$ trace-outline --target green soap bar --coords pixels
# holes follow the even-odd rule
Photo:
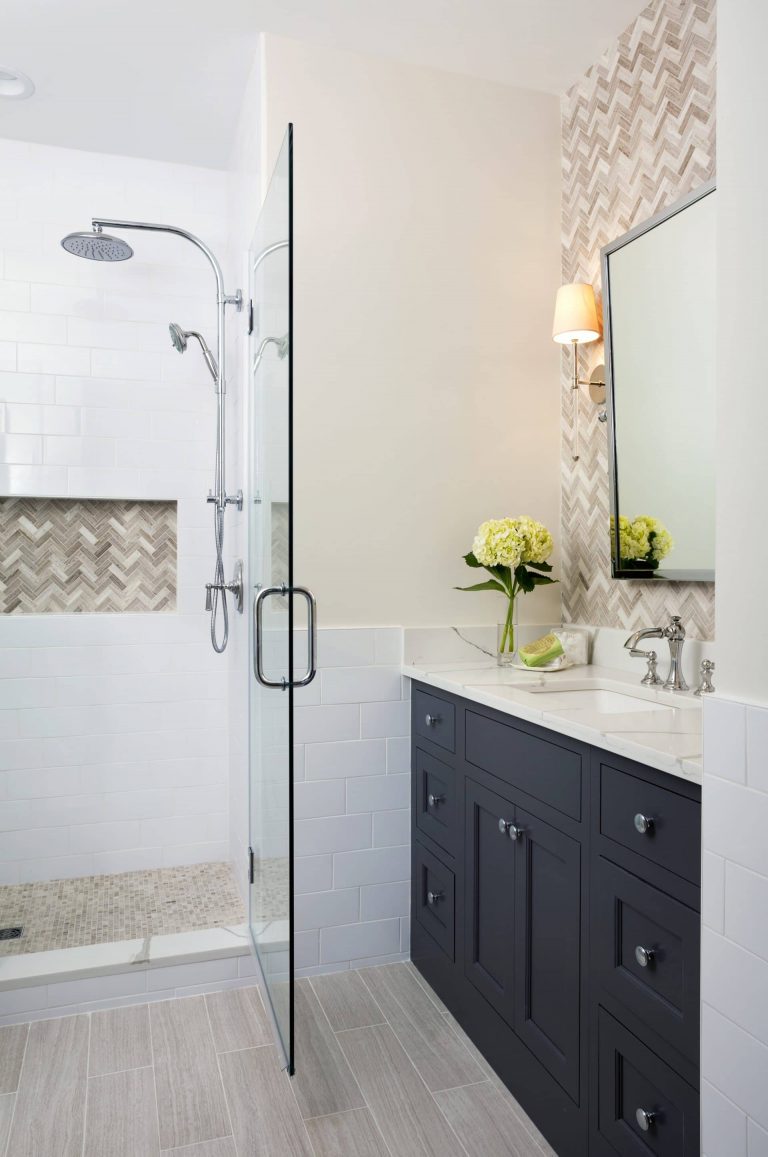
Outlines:
[[[518,653],[521,660],[526,666],[533,667],[544,666],[564,654],[562,644],[555,634],[550,633],[520,648]]]

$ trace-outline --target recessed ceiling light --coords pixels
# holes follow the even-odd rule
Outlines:
[[[31,78],[21,71],[0,66],[0,97],[10,99],[24,99],[32,96],[35,90],[35,86]]]

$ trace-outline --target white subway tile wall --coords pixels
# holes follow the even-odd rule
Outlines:
[[[295,805],[297,968],[309,974],[404,958],[409,952],[410,868],[409,681],[400,678],[404,632],[399,628],[320,629],[318,644],[319,675],[306,691],[297,692]]]
[[[63,252],[59,240],[70,231],[89,228],[94,213],[180,224],[205,238],[225,261],[227,252],[227,175],[216,171],[2,140],[0,144],[0,431],[0,493],[61,497],[178,499],[178,610],[172,615],[34,616],[0,619],[0,882],[7,883],[225,859],[229,857],[226,668],[210,647],[202,584],[211,577],[212,521],[205,499],[213,474],[215,402],[206,367],[194,350],[180,358],[171,348],[166,326],[173,320],[214,337],[216,286],[201,253],[178,239],[133,234],[134,260],[117,266],[82,261]],[[243,484],[231,474],[230,489]]]
[[[703,808],[702,1049],[702,1152],[705,1157],[768,1157],[768,1009],[765,998],[768,987],[768,853],[765,833],[768,817],[768,709],[712,697],[704,705],[705,730]]]

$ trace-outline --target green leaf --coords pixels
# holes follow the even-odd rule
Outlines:
[[[560,581],[541,575],[532,575],[531,578],[535,586],[551,585]]]
[[[481,568],[482,564],[478,562],[478,561],[474,553],[471,552],[466,555],[463,558],[466,564],[471,567],[476,568]]]
[[[535,577],[528,572],[525,566],[521,564],[516,568],[514,573],[517,584],[524,593],[530,593],[535,588]]]
[[[500,592],[506,595],[508,593],[504,587],[493,579],[488,581],[470,586],[466,587],[455,587],[454,589],[462,591],[470,592],[490,590]]]
[[[529,562],[525,564],[528,568],[545,572],[551,572],[553,568],[551,564],[545,562],[539,563]]]

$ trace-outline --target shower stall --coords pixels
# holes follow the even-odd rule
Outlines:
[[[248,807],[240,812],[230,787],[230,827],[238,830],[229,848],[248,848],[243,863],[161,861],[142,870],[76,873],[81,860],[71,856],[66,877],[41,869],[23,872],[17,883],[10,873],[0,879],[0,993],[76,978],[115,974],[115,991],[138,992],[134,987],[141,970],[253,952],[286,1068],[293,1071],[293,690],[312,682],[316,667],[315,598],[295,581],[293,564],[293,129],[289,126],[250,243],[246,293],[225,291],[224,270],[211,247],[185,228],[117,217],[93,217],[91,232],[69,233],[60,242],[66,252],[100,267],[82,276],[108,288],[99,292],[119,295],[122,266],[135,255],[125,236],[136,234],[136,257],[142,259],[141,237],[164,235],[193,245],[205,258],[215,281],[208,322],[185,325],[166,317],[151,318],[169,327],[167,375],[178,374],[174,351],[203,357],[183,364],[213,380],[216,421],[200,434],[205,458],[194,467],[212,469],[211,491],[185,500],[192,513],[185,516],[201,542],[205,505],[213,509],[212,578],[188,597],[196,599],[194,656],[205,646],[221,655],[230,644],[226,668],[212,678],[211,691],[220,694],[222,680],[244,696],[247,687],[247,749],[240,760],[230,755],[230,775],[247,785]],[[48,815],[57,808],[87,816],[86,785],[102,805],[108,799],[116,826],[127,817],[129,808],[142,801],[104,793],[121,786],[129,771],[153,796],[164,796],[163,775],[179,764],[180,783],[193,782],[197,718],[191,712],[185,722],[182,703],[157,703],[149,723],[133,724],[129,703],[124,710],[110,703],[111,684],[100,690],[96,677],[86,693],[128,727],[142,727],[130,749],[132,764],[114,764],[124,749],[107,737],[104,744],[115,748],[102,766],[83,767],[77,742],[71,751],[45,752],[46,764],[61,758],[62,768],[46,774],[54,793],[64,782],[74,797],[55,796],[45,802]],[[137,670],[116,692],[143,700],[153,691],[152,657],[144,658],[139,644],[142,630],[151,638],[149,619],[132,639],[129,621],[123,630],[116,615],[108,631],[125,640],[125,660]],[[126,519],[138,520],[141,549],[167,552],[170,525],[162,522],[165,512],[148,511],[128,496]],[[86,534],[98,561],[102,546],[98,534],[116,534],[112,506],[100,529],[75,527],[75,544]],[[164,679],[187,679],[182,656],[171,661],[158,645]],[[184,751],[156,751],[172,722],[185,740]],[[7,765],[21,793],[29,777],[12,751]],[[61,629],[76,641],[80,623],[88,634],[88,616],[71,615]],[[195,828],[205,838],[204,797],[195,800]],[[228,490],[227,450],[235,453],[235,491]],[[130,397],[115,420],[131,426]],[[210,643],[206,643],[201,610],[210,611]],[[239,420],[227,431],[227,398]],[[149,518],[158,513],[156,544]],[[203,699],[195,710],[202,717],[210,706]],[[102,707],[83,707],[83,721]],[[229,381],[225,361],[236,354]],[[215,303],[215,334],[208,344]],[[126,567],[136,567],[129,546]],[[239,964],[235,976],[252,974]],[[213,654],[204,662],[222,664]]]

